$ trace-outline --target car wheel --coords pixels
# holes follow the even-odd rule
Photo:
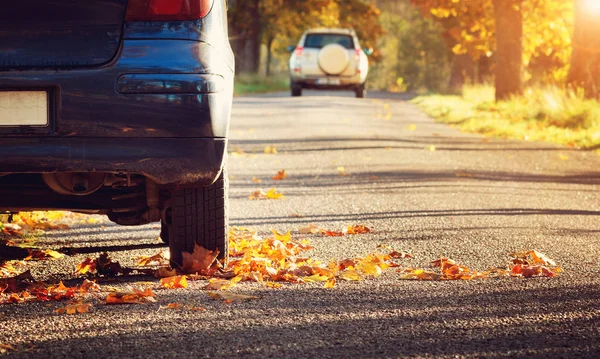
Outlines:
[[[366,96],[366,85],[364,84],[362,84],[355,89],[355,93],[357,98],[365,98]]]
[[[228,178],[225,166],[220,176],[212,185],[205,187],[176,190],[172,192],[171,222],[168,229],[169,239],[170,258],[174,268],[182,267],[183,252],[192,253],[196,244],[210,250],[220,250],[218,258],[225,264],[228,258]]]
[[[291,96],[294,97],[298,97],[302,96],[302,87],[297,85],[292,85],[291,88]]]
[[[166,244],[170,243],[169,242],[169,227],[165,222],[161,220],[161,224],[160,239]]]

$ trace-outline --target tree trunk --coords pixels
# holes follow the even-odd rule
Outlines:
[[[506,100],[512,96],[522,94],[523,70],[523,20],[521,10],[522,0],[493,0],[496,25],[496,39],[497,43],[496,60],[496,74],[495,78],[496,96],[496,101]]]
[[[266,63],[266,75],[268,78],[271,74],[272,51],[272,46],[275,38],[271,37],[267,40],[266,47],[267,54]]]
[[[244,12],[250,20],[248,24],[242,27],[243,30],[239,30],[232,35],[235,41],[232,41],[233,50],[236,56],[236,69],[240,72],[257,73],[260,66],[260,47],[261,27],[259,5],[260,0],[244,0],[235,2],[236,12]],[[231,27],[235,28],[237,24],[233,23]]]
[[[584,0],[575,0],[575,28],[573,44],[573,51],[570,71],[568,77],[568,83],[572,86],[584,89],[586,97],[593,98],[598,98],[600,95],[600,22],[597,15],[590,11],[586,11]]]

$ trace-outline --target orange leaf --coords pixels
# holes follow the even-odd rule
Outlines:
[[[280,170],[282,171],[278,171],[278,173],[274,176],[271,178],[274,180],[284,180],[287,176],[285,172],[285,170]]]
[[[347,234],[361,234],[368,233],[372,231],[370,228],[363,225],[356,225],[354,226],[348,226],[347,230]]]
[[[220,252],[218,249],[213,251],[206,249],[196,243],[192,254],[183,251],[183,264],[182,268],[184,272],[189,273],[196,273],[207,270],[212,266]]]
[[[175,276],[173,277],[161,278],[160,282],[163,287],[168,289],[187,288],[188,284],[185,276]]]
[[[59,314],[66,314],[70,315],[80,313],[85,313],[89,311],[90,304],[88,303],[78,302],[80,303],[70,304],[63,308],[56,309],[55,312]]]
[[[85,274],[92,273],[96,271],[96,264],[97,266],[96,260],[92,260],[91,258],[86,258],[83,262],[79,263],[76,269],[76,272],[81,274]]]
[[[109,293],[106,299],[106,304],[140,304],[144,303],[148,301],[154,301],[154,295],[151,288],[149,287],[144,290],[134,289],[129,291],[119,292],[115,292]]]

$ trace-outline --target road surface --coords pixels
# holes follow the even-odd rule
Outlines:
[[[380,244],[412,253],[414,258],[403,261],[406,266],[429,268],[429,262],[443,255],[479,271],[507,264],[509,252],[536,249],[553,258],[564,271],[558,278],[521,279],[517,278],[434,282],[403,280],[395,270],[387,270],[381,277],[357,282],[339,282],[335,289],[324,289],[321,284],[287,284],[277,290],[254,283],[241,283],[231,291],[260,296],[256,301],[226,304],[212,299],[199,289],[205,282],[192,282],[190,288],[174,290],[159,289],[156,279],[141,276],[102,285],[153,285],[158,302],[142,305],[107,306],[96,300],[89,313],[70,316],[53,313],[65,303],[0,305],[0,344],[10,344],[18,350],[6,352],[8,357],[152,358],[199,357],[223,358],[248,357],[298,358],[421,357],[598,357],[600,353],[600,158],[597,154],[541,143],[487,139],[435,123],[399,95],[377,93],[368,99],[355,99],[348,94],[308,92],[298,99],[283,94],[236,98],[230,140],[231,225],[253,228],[267,236],[272,228],[299,236],[298,229],[309,224],[336,230],[359,223],[374,228],[373,234],[329,238],[304,234],[315,248],[308,255],[323,261],[361,256],[377,251]],[[49,232],[36,244],[52,248],[71,248],[79,254],[58,261],[29,263],[35,278],[51,281],[77,279],[73,272],[77,262],[106,250],[124,265],[134,265],[136,255],[156,253],[162,246],[157,240],[157,226],[126,228],[105,223],[74,223],[70,230]],[[250,192],[274,187],[286,197],[282,200],[249,201]],[[169,303],[193,303],[207,308],[204,312],[160,309]],[[275,182],[269,178],[284,168],[289,178]],[[275,147],[278,154],[264,154],[265,146]]]

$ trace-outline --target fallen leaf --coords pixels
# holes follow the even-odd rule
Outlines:
[[[155,301],[154,297],[154,293],[152,292],[152,288],[149,287],[144,290],[132,289],[127,291],[115,292],[109,293],[105,300],[107,304],[142,304],[148,302],[148,301],[153,302]]]
[[[432,152],[435,152],[436,150],[436,146],[432,145],[430,145],[427,149]]]
[[[85,313],[89,311],[90,304],[88,303],[79,302],[77,303],[71,304],[66,306],[66,307],[56,309],[55,312],[59,314],[67,314],[69,315],[81,313]]]
[[[285,170],[280,170],[282,171],[278,171],[278,173],[271,178],[274,180],[282,180],[286,179],[287,175],[286,176]]]
[[[84,261],[78,264],[76,269],[76,273],[83,274],[93,273],[96,272],[96,261],[91,259],[92,258],[86,258]]]
[[[339,278],[348,281],[359,281],[364,279],[360,273],[355,270],[349,269],[344,271],[339,274]]]
[[[328,279],[326,283],[324,284],[324,288],[331,289],[335,287],[336,285],[336,280],[333,276],[333,278]]]
[[[346,233],[354,235],[355,234],[361,234],[368,233],[372,231],[370,228],[363,225],[355,225],[353,226],[348,226],[347,229]]]
[[[179,309],[183,307],[183,305],[179,303],[170,303],[164,308],[171,309]]]
[[[265,154],[277,154],[278,152],[275,146],[265,146],[264,151]]]
[[[169,289],[185,288],[189,287],[185,276],[174,276],[172,277],[162,278],[160,281],[162,287]]]
[[[340,167],[342,166],[338,167],[337,166],[338,175],[341,176],[349,176],[351,175],[347,172],[346,171],[345,167]]]
[[[406,127],[407,129],[407,130],[411,131],[415,131],[417,127],[415,124],[411,124]]]
[[[238,294],[225,291],[223,292],[208,292],[208,295],[212,297],[212,298],[216,300],[221,299],[225,301],[230,303],[233,302],[239,302],[259,299],[259,297],[250,295]]]
[[[278,193],[274,187],[267,192],[266,193],[261,190],[256,191],[251,194],[248,198],[252,200],[274,199],[280,199],[284,198],[284,194]]]
[[[169,257],[168,252],[162,251],[160,251],[160,252],[154,255],[150,256],[144,256],[138,257],[138,265],[143,267],[150,266],[155,266],[168,265],[169,263]]]
[[[177,271],[174,269],[169,268],[165,267],[161,267],[159,268],[158,268],[154,275],[155,278],[164,278],[173,277],[177,275]]]
[[[252,180],[253,183],[260,183],[263,181],[259,178],[255,177],[253,177]]]
[[[226,280],[215,278],[211,278],[213,279],[210,279],[208,284],[201,289],[208,290],[227,290],[236,285],[236,282],[230,280]]]
[[[564,161],[566,161],[570,158],[568,156],[563,154],[559,154],[559,158]]]
[[[312,234],[319,233],[323,230],[318,226],[313,224],[310,224],[305,227],[303,227],[298,230],[301,234]]]
[[[185,273],[196,273],[204,271],[209,269],[215,261],[220,252],[218,249],[213,251],[206,249],[196,243],[194,248],[193,253],[183,252],[183,264],[182,268]]]

